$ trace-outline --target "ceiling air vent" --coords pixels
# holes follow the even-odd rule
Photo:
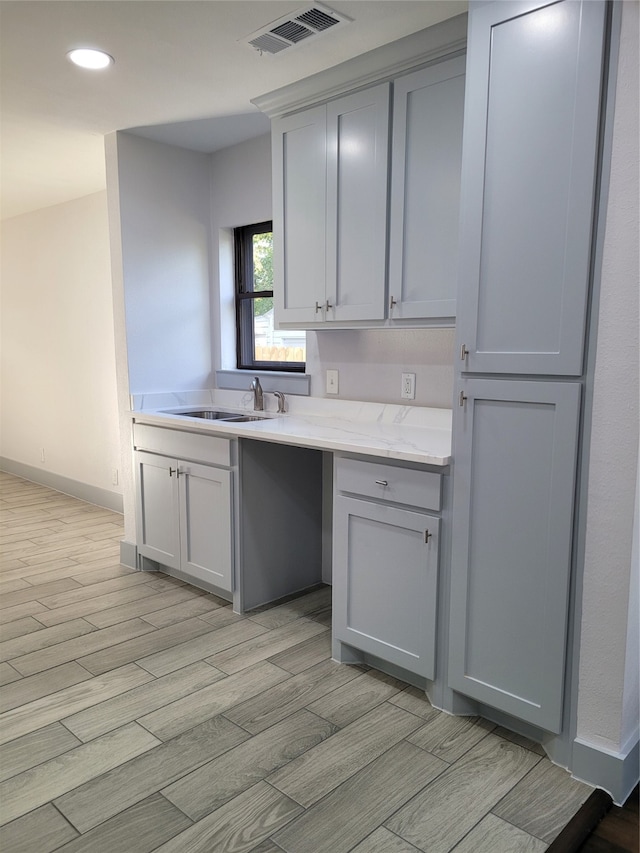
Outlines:
[[[279,19],[244,38],[239,41],[249,45],[262,54],[273,55],[280,53],[286,49],[294,47],[311,38],[322,34],[331,29],[350,23],[350,19],[319,3],[315,3],[311,6],[305,7],[292,14]]]

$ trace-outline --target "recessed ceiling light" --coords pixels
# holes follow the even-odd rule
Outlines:
[[[114,59],[108,54],[100,50],[87,48],[81,48],[68,51],[67,56],[71,62],[83,68],[97,70],[105,68],[114,63]]]

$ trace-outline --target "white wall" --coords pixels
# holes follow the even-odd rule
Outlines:
[[[311,376],[311,395],[325,397],[325,369],[339,369],[339,398],[377,402],[400,402],[401,372],[416,372],[416,405],[450,407],[452,402],[454,331],[449,329],[421,330],[386,330],[336,331],[307,332],[307,371]],[[224,150],[212,155],[212,184],[213,280],[219,283],[219,297],[215,301],[212,327],[221,329],[215,357],[216,367],[235,368],[235,319],[233,303],[233,271],[231,229],[237,226],[268,220],[272,217],[270,139],[268,135]]]
[[[119,441],[106,191],[3,221],[2,227],[2,294],[1,455],[8,459],[118,494],[122,487],[112,485],[113,468],[120,468],[120,445]],[[44,448],[45,462],[40,460]]]
[[[633,549],[634,521],[637,526],[639,358],[638,339],[639,322],[638,179],[638,3],[624,2],[622,36],[617,84],[612,163],[602,271],[589,469],[578,708],[578,738],[614,752],[623,751],[629,740],[638,737],[638,674],[637,551]]]
[[[130,394],[211,388],[210,267],[210,217],[209,156],[141,138],[127,133],[118,133],[116,137],[121,231],[121,254],[124,289]],[[111,160],[108,164],[110,186],[114,164]]]
[[[232,228],[270,220],[272,215],[270,134],[215,152],[211,157],[212,280],[215,296],[212,307],[212,328],[220,331],[213,341],[215,369],[236,369],[233,242]]]

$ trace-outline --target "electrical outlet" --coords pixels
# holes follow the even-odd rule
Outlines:
[[[45,463],[45,448],[41,448],[40,451],[40,461],[41,463]]]
[[[327,369],[326,372],[326,394],[338,394],[339,382],[339,371],[334,369]]]
[[[415,373],[402,373],[401,390],[401,399],[415,399],[415,381],[416,377]]]
[[[113,468],[112,471],[112,483],[115,487],[116,486],[118,485],[119,477],[119,473],[117,468]]]

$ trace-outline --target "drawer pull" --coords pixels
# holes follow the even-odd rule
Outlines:
[[[424,541],[427,545],[429,541],[432,537],[432,535],[428,529],[426,529],[424,535]]]
[[[376,480],[375,482],[376,484],[381,486],[386,487],[388,486],[388,481],[384,480]]]
[[[172,477],[174,473],[178,474],[178,468],[174,469],[170,467],[169,470],[169,476]]]

